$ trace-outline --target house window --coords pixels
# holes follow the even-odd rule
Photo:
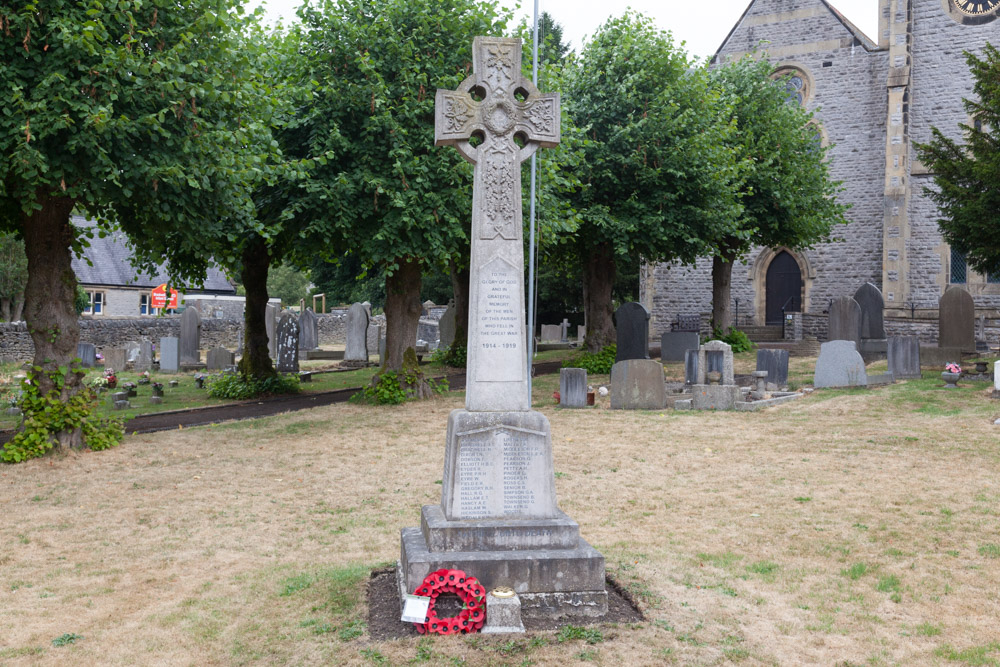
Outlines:
[[[94,315],[103,314],[106,303],[105,293],[102,291],[96,291],[88,290],[87,293],[89,304],[87,308],[86,307],[82,314],[89,315]]]
[[[965,284],[967,281],[967,265],[965,255],[952,247],[951,251],[950,274],[950,284]]]
[[[176,311],[173,309],[163,309],[151,307],[151,296],[148,292],[140,295],[140,315],[146,315],[157,316],[162,313],[167,314],[172,314]]]

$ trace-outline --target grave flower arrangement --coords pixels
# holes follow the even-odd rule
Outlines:
[[[4,405],[9,408],[17,407],[18,403],[18,395],[13,391],[7,391],[2,394],[2,399],[0,399],[0,403]]]
[[[105,369],[104,373],[104,377],[106,381],[106,386],[109,388],[115,388],[117,385],[117,378],[114,369],[109,367]]]
[[[134,382],[123,382],[122,387],[127,393],[129,397],[133,397],[137,396],[137,384]]]
[[[163,397],[163,384],[159,382],[154,382],[151,384],[152,388],[152,396],[158,396]]]
[[[108,388],[108,381],[107,377],[103,376],[99,376],[92,379],[87,382],[89,387],[98,391],[102,391]]]
[[[144,371],[138,378],[138,384],[143,385],[150,384],[150,377],[148,371]]]
[[[204,388],[204,383],[206,379],[206,374],[198,372],[200,373],[195,373],[194,378],[197,388]]]
[[[946,372],[958,374],[961,374],[962,370],[958,363],[951,362],[951,363],[946,364],[945,369],[946,367]]]

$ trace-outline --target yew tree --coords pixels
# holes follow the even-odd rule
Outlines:
[[[772,77],[775,67],[765,59],[755,60],[749,57],[711,70],[711,85],[724,102],[721,121],[735,124],[736,132],[727,135],[726,144],[734,150],[741,176],[732,185],[742,207],[735,226],[712,238],[713,326],[725,332],[733,325],[730,304],[732,269],[735,261],[745,256],[754,246],[785,247],[795,250],[806,249],[829,237],[834,225],[847,222],[844,214],[848,207],[838,202],[835,195],[842,190],[841,183],[831,179],[826,154],[830,146],[822,146],[818,129],[812,122],[812,113],[804,110],[794,96],[790,96],[783,81]]]
[[[249,69],[240,34],[245,21],[238,6],[223,0],[197,0],[181,3],[158,0],[126,0],[110,3],[93,0],[38,0],[0,5],[0,87],[4,101],[0,127],[0,231],[12,231],[23,239],[29,264],[24,313],[36,351],[30,380],[40,396],[50,397],[49,407],[68,404],[79,392],[82,375],[71,367],[80,334],[74,304],[76,281],[70,264],[73,255],[87,240],[70,222],[75,210],[100,221],[105,230],[117,219],[128,229],[168,230],[176,226],[193,228],[218,219],[253,216],[249,195],[253,167],[245,152],[253,144],[243,119]],[[82,445],[86,427],[75,419],[49,421],[48,444],[60,449]],[[170,267],[177,275],[193,277],[205,269],[205,253],[189,255],[190,262]],[[25,423],[39,425],[35,415],[26,413]]]
[[[953,140],[934,127],[931,141],[917,146],[919,158],[931,170],[936,188],[925,188],[925,193],[936,203],[941,216],[937,223],[946,243],[965,254],[968,264],[984,275],[1000,275],[1000,50],[987,43],[981,55],[966,52],[965,57],[974,79],[973,90],[975,97],[963,101],[972,122],[960,125],[963,141]]]
[[[615,341],[612,295],[617,263],[626,258],[689,262],[711,252],[710,241],[731,228],[740,208],[731,183],[739,176],[727,140],[732,125],[721,119],[718,94],[710,89],[705,70],[695,64],[669,34],[656,29],[647,17],[630,12],[606,22],[583,48],[580,58],[567,68],[561,87],[563,105],[587,139],[577,173],[584,186],[568,199],[579,215],[579,226],[574,233],[563,235],[563,250],[582,264],[588,350],[595,351]]]

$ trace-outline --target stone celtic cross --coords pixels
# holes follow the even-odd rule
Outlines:
[[[474,167],[466,408],[471,411],[529,410],[526,347],[520,164],[540,147],[556,147],[560,136],[559,94],[542,94],[521,74],[521,40],[515,39],[476,37],[473,44],[473,75],[464,80],[457,90],[436,91],[435,145],[453,145]],[[474,137],[480,140],[475,147],[471,141]]]

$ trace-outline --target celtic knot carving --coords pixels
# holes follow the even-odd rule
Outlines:
[[[460,132],[465,126],[468,121],[474,117],[474,110],[463,99],[456,97],[450,97],[445,99],[445,106],[444,115],[446,119],[446,129],[450,132]]]
[[[525,119],[532,125],[536,132],[543,134],[552,134],[554,124],[555,106],[554,101],[550,99],[542,99],[534,102],[525,110]]]
[[[484,167],[483,181],[485,186],[486,214],[489,222],[482,227],[481,239],[492,239],[500,236],[505,239],[513,239],[517,238],[514,192],[516,179],[518,175],[515,170],[516,156],[512,145],[505,141],[492,146],[487,152]]]

